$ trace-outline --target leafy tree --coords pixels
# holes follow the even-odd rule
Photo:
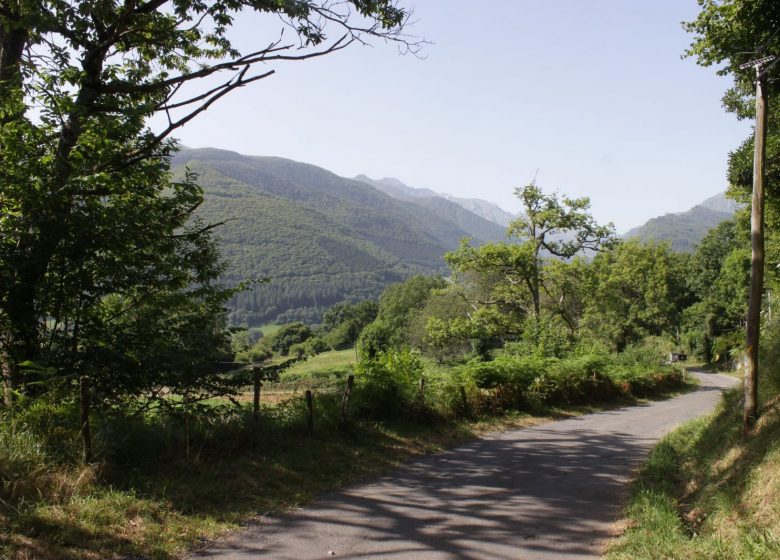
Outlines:
[[[122,376],[104,382],[101,376],[116,369],[100,358],[109,341],[118,348],[138,349],[137,340],[156,334],[128,317],[156,310],[173,329],[174,317],[188,317],[192,325],[217,316],[227,294],[214,283],[221,270],[209,233],[213,225],[199,224],[191,218],[203,198],[191,175],[173,183],[168,173],[168,159],[175,146],[168,136],[233,90],[272,75],[268,63],[322,56],[374,35],[413,49],[417,47],[402,34],[408,13],[389,0],[356,0],[338,3],[264,0],[230,0],[205,3],[191,0],[124,2],[85,0],[80,2],[16,0],[0,4],[0,216],[0,359],[7,389],[33,390],[20,384],[51,370],[63,381],[79,379],[83,424],[88,420],[90,387],[119,386]],[[228,32],[236,15],[244,10],[280,17],[294,32],[291,42],[284,33],[251,52],[241,52],[231,43]],[[186,350],[208,356],[223,336],[217,323],[202,324],[211,338]],[[157,383],[155,367],[149,363],[146,377],[133,376],[132,391]],[[148,118],[166,114],[169,123],[158,132],[147,128]],[[138,328],[141,332],[124,332],[124,345],[113,339],[111,330]],[[196,337],[180,337],[164,354],[188,340],[194,343]],[[196,379],[182,371],[181,380]]]
[[[318,330],[319,335],[325,339],[330,346],[336,349],[346,348],[354,344],[363,328],[375,320],[378,312],[378,303],[373,301],[365,301],[356,304],[340,303],[329,308],[325,313],[321,324]]]
[[[726,350],[737,348],[744,348],[743,341],[735,346],[736,339],[733,333],[743,328],[747,309],[747,297],[750,274],[750,250],[743,246],[737,247],[727,254],[715,280],[707,291],[705,297],[685,310],[683,321],[685,332],[689,346],[706,360],[722,361],[730,358],[723,352],[716,354],[712,349],[719,338],[729,341]]]
[[[450,359],[454,359],[468,352],[471,348],[468,339],[460,336],[456,336],[452,328],[452,321],[466,321],[475,310],[460,294],[455,286],[451,286],[440,290],[433,290],[427,300],[423,308],[414,313],[408,328],[410,345],[427,355],[432,356],[440,363]]]
[[[685,30],[695,36],[685,55],[696,58],[697,63],[706,67],[718,65],[717,74],[733,76],[735,85],[724,96],[724,106],[741,118],[752,118],[754,114],[755,70],[751,68],[739,68],[743,64],[761,56],[780,54],[780,38],[777,33],[780,23],[780,6],[772,0],[699,0],[701,9],[695,21],[683,23]],[[769,84],[771,96],[777,94],[777,85]]]
[[[619,244],[612,252],[599,253],[593,260],[586,307],[582,323],[587,328],[609,342],[619,351],[648,335],[670,334],[679,324],[681,311],[692,302],[686,284],[685,256],[672,252],[667,244],[641,243],[636,240],[629,240]]]
[[[447,284],[445,280],[437,276],[427,276],[417,275],[401,283],[393,284],[387,287],[380,298],[376,322],[382,325],[381,330],[386,337],[386,341],[389,346],[399,348],[409,343],[409,327],[416,313],[423,309],[433,291],[445,288]]]
[[[362,330],[357,342],[357,347],[362,360],[371,360],[381,353],[390,349],[390,342],[392,335],[390,328],[381,320],[377,319]]]
[[[736,219],[725,222],[712,229],[697,247],[689,262],[689,286],[698,301],[685,310],[683,317],[683,333],[690,350],[708,361],[725,359],[729,357],[725,352],[714,353],[713,348],[717,339],[726,336],[730,343],[734,340],[733,332],[743,327],[746,310],[749,275],[749,256],[747,228],[747,216],[743,211]]]
[[[558,261],[572,258],[585,251],[597,251],[609,247],[614,241],[613,225],[599,226],[588,213],[589,203],[588,198],[572,199],[544,194],[539,187],[532,183],[514,191],[524,204],[524,215],[510,225],[508,234],[518,239],[518,243],[493,243],[474,248],[465,240],[458,250],[447,254],[445,258],[454,271],[461,285],[469,284],[464,295],[476,304],[496,306],[514,314],[519,318],[528,317],[540,322],[543,308],[547,301],[550,312],[561,316],[574,330],[581,305],[578,301],[576,272],[582,268],[581,263],[568,266]]]
[[[292,345],[304,342],[313,336],[311,328],[300,322],[296,322],[284,326],[272,335],[263,340],[274,351],[284,356],[288,355],[289,350]]]
[[[579,328],[579,323],[585,309],[587,297],[587,287],[588,263],[582,258],[576,257],[567,261],[550,260],[544,264],[542,288],[544,292],[543,307],[549,316],[559,318],[567,328],[570,336],[574,335]]]
[[[738,247],[744,247],[745,235],[738,236],[736,221],[733,219],[723,222],[709,231],[698,245],[690,261],[690,272],[689,285],[694,294],[700,299],[706,298],[721,272],[724,262],[729,254]]]
[[[475,306],[497,306],[508,312],[513,312],[521,316],[534,315],[534,308],[532,297],[534,279],[537,272],[534,260],[532,244],[491,243],[478,247],[471,246],[465,239],[458,249],[445,255],[445,259],[452,269],[465,298]]]
[[[561,201],[556,194],[545,195],[533,181],[532,183],[514,191],[523,204],[523,214],[509,226],[508,234],[517,238],[530,249],[531,262],[529,286],[533,303],[534,315],[539,315],[541,306],[542,266],[542,258],[545,253],[558,258],[568,259],[587,250],[596,251],[614,242],[614,228],[612,224],[605,226],[599,226],[588,212],[590,205],[589,198],[570,199],[564,196]]]

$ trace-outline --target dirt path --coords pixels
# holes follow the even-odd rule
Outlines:
[[[535,560],[597,558],[613,522],[617,521],[630,477],[659,437],[681,422],[711,411],[721,391],[737,382],[723,375],[694,373],[702,382],[699,390],[673,399],[563,420],[536,427],[502,433],[465,444],[443,454],[426,457],[380,479],[325,496],[308,507],[287,516],[263,520],[261,525],[195,556],[200,559],[229,560],[264,558],[299,560],[337,558]]]

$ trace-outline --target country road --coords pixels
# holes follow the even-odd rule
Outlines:
[[[695,372],[701,383],[699,390],[671,399],[553,422],[536,427],[510,431],[475,440],[444,453],[419,459],[373,482],[353,486],[325,496],[304,509],[285,516],[263,519],[261,524],[192,557],[213,560],[245,560],[259,558],[302,560],[331,558],[434,559],[518,559],[537,560],[598,558],[612,524],[619,519],[630,479],[655,442],[678,423],[711,411],[723,390],[737,381],[722,375]]]

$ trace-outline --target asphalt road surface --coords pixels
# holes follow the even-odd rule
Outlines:
[[[375,481],[337,491],[292,514],[262,520],[260,524],[193,557],[212,560],[244,560],[262,558],[299,560],[320,559],[483,559],[572,560],[598,557],[614,522],[620,518],[630,480],[654,443],[675,425],[713,410],[722,389],[735,385],[735,380],[722,375],[694,373],[701,381],[700,389],[676,398],[548,423],[542,426],[509,431],[476,440],[441,454],[425,457]]]

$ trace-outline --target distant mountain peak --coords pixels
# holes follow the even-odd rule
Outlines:
[[[735,201],[727,198],[725,193],[720,193],[707,199],[698,205],[715,211],[728,213],[732,214],[742,207],[741,205]]]
[[[731,218],[741,205],[725,197],[725,193],[721,193],[707,199],[701,203],[684,212],[670,213],[648,220],[645,224],[627,231],[622,237],[628,238],[636,237],[642,240],[669,241],[674,250],[681,252],[692,252],[697,244],[701,241],[710,229]]]
[[[444,193],[439,193],[430,189],[411,187],[405,184],[397,178],[387,177],[377,180],[362,174],[353,178],[370,185],[393,197],[406,200],[410,200],[435,197],[453,202],[470,212],[503,227],[507,227],[517,216],[504,210],[496,204],[485,200],[474,198],[463,198]]]
[[[402,188],[408,187],[403,182],[398,179],[394,177],[386,177],[379,180],[379,181],[388,185],[394,186]]]

